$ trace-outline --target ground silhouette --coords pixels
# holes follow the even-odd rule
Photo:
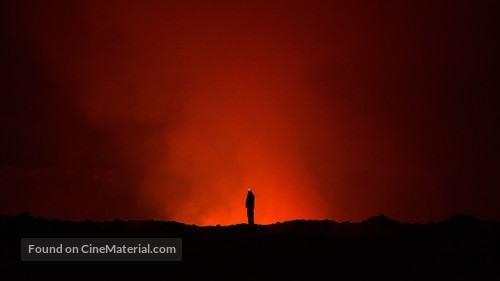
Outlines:
[[[358,223],[338,222],[327,220],[297,220],[267,225],[252,226],[245,224],[203,227],[175,222],[151,221],[126,221],[120,220],[100,222],[87,221],[75,222],[37,218],[25,214],[21,216],[0,216],[0,257],[4,265],[22,280],[34,280],[145,279],[164,277],[161,279],[203,279],[254,280],[313,278],[329,277],[333,280],[408,280],[466,278],[475,280],[496,279],[500,276],[500,222],[480,220],[468,215],[456,215],[443,221],[424,224],[400,223],[381,214]],[[183,262],[20,262],[20,237],[183,237]]]

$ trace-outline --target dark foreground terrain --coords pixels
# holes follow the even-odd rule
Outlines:
[[[300,220],[252,227],[247,225],[201,227],[173,222],[147,221],[75,222],[42,219],[23,215],[19,217],[0,216],[0,254],[4,274],[14,273],[17,278],[0,278],[4,280],[201,280],[295,280],[303,279],[352,280],[450,280],[458,279],[479,280],[500,280],[500,223],[480,220],[467,215],[456,215],[442,222],[423,224],[411,224],[399,223],[381,215],[359,223],[339,223],[332,221],[308,221]],[[177,262],[20,262],[20,237],[183,237],[183,261]]]

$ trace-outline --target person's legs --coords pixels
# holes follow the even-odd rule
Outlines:
[[[250,208],[247,208],[247,210],[248,224],[249,224],[253,225],[254,223],[254,210]]]

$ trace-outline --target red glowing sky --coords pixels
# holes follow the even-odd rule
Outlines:
[[[59,1],[44,2],[4,1],[1,8],[2,85],[0,159],[0,214],[14,214],[27,210],[37,216],[71,219],[163,219],[203,225],[244,223],[246,189],[252,188],[256,196],[256,223],[267,223],[295,219],[360,220],[380,212],[399,220],[420,222],[442,219],[455,213],[466,213],[489,219],[500,219],[498,157],[498,111],[493,100],[498,91],[498,19],[491,4],[453,1],[403,3],[396,1],[213,1]]]

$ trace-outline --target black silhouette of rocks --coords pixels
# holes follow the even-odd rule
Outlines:
[[[387,217],[383,214],[381,214],[377,216],[374,216],[362,222],[366,224],[367,224],[383,226],[392,226],[400,224],[396,221]]]
[[[296,220],[267,225],[252,226],[245,224],[203,227],[175,222],[151,221],[129,221],[117,220],[102,222],[85,221],[75,222],[40,218],[23,215],[19,217],[0,216],[0,261],[21,280],[88,280],[100,279],[119,280],[150,279],[154,278],[194,280],[248,280],[317,279],[325,277],[343,280],[423,280],[436,279],[447,280],[468,278],[472,280],[500,280],[500,222],[483,221],[467,215],[455,215],[443,221],[425,224],[411,224],[398,222],[381,214],[358,223],[338,222],[327,220]],[[183,262],[178,262],[42,262],[20,262],[20,237],[183,237]]]

